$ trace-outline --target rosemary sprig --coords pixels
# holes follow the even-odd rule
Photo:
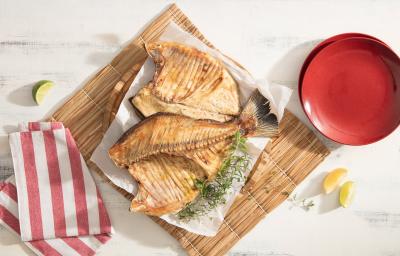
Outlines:
[[[296,207],[302,208],[303,210],[308,211],[315,205],[314,201],[310,199],[311,200],[303,199],[299,199],[297,198],[297,194],[292,195],[294,196],[288,198],[287,200],[292,203],[291,208]]]
[[[199,192],[198,197],[192,202],[185,206],[186,207],[177,213],[178,218],[182,220],[187,220],[205,215],[222,204],[226,203],[226,199],[225,197],[232,187],[234,181],[245,181],[244,173],[250,168],[250,157],[247,151],[246,144],[246,138],[241,136],[240,132],[237,132],[234,137],[232,145],[226,158],[222,164],[214,180],[210,182],[199,180],[195,180],[195,185]]]

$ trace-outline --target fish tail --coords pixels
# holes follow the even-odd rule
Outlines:
[[[278,123],[277,118],[275,114],[271,112],[270,102],[257,90],[255,90],[250,97],[241,114],[239,118],[241,133],[247,137],[274,137],[278,135]]]

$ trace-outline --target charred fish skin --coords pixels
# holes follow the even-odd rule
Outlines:
[[[203,169],[193,161],[181,156],[172,156],[165,154],[159,154],[133,164],[129,167],[129,171],[134,178],[138,182],[139,188],[138,193],[131,203],[131,211],[143,212],[149,215],[160,216],[164,214],[181,210],[185,205],[193,200],[199,192],[195,184],[196,180],[204,180],[206,175]]]
[[[127,131],[113,147],[109,151],[109,155],[116,165],[122,167],[127,167],[133,163],[152,155],[156,155],[160,153],[166,153],[181,152],[204,148],[233,136],[239,128],[238,123],[234,121],[223,123],[210,120],[199,119],[195,119],[180,115],[165,113],[157,113],[137,124]]]
[[[156,66],[156,70],[153,80],[149,86],[153,94],[161,100],[167,103],[177,103],[198,108],[202,110],[228,115],[235,116],[239,115],[240,111],[239,92],[238,85],[221,62],[210,55],[195,48],[172,42],[155,42],[144,45],[150,57],[152,57]]]

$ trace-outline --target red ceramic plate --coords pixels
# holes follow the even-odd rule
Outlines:
[[[360,38],[368,38],[376,40],[386,45],[385,43],[378,39],[372,36],[366,34],[358,33],[342,33],[344,34],[339,34],[331,37],[323,41],[316,46],[309,54],[305,60],[303,64],[299,75],[298,86],[298,91],[300,95],[301,93],[301,88],[304,75],[305,72],[308,66],[314,57],[324,48],[330,44],[337,41],[350,38],[356,38],[354,37]]]
[[[396,129],[400,122],[400,59],[389,47],[375,40],[366,38],[350,38],[331,43],[318,53],[310,63],[304,75],[301,91],[301,95],[303,106],[308,117],[315,127],[323,134],[329,138],[342,144],[361,145],[372,143],[383,138]]]

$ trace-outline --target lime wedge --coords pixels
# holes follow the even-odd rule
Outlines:
[[[38,82],[37,82],[33,88],[32,91],[32,95],[35,102],[39,105],[41,105],[43,102],[45,97],[54,85],[55,84],[51,81],[47,80],[42,80]]]
[[[355,186],[354,182],[350,181],[344,183],[340,190],[339,202],[342,207],[347,208],[352,202],[354,197],[355,191]]]
[[[340,184],[346,176],[347,174],[347,170],[344,168],[337,168],[327,174],[323,182],[323,188],[326,194],[328,194],[335,190]]]

